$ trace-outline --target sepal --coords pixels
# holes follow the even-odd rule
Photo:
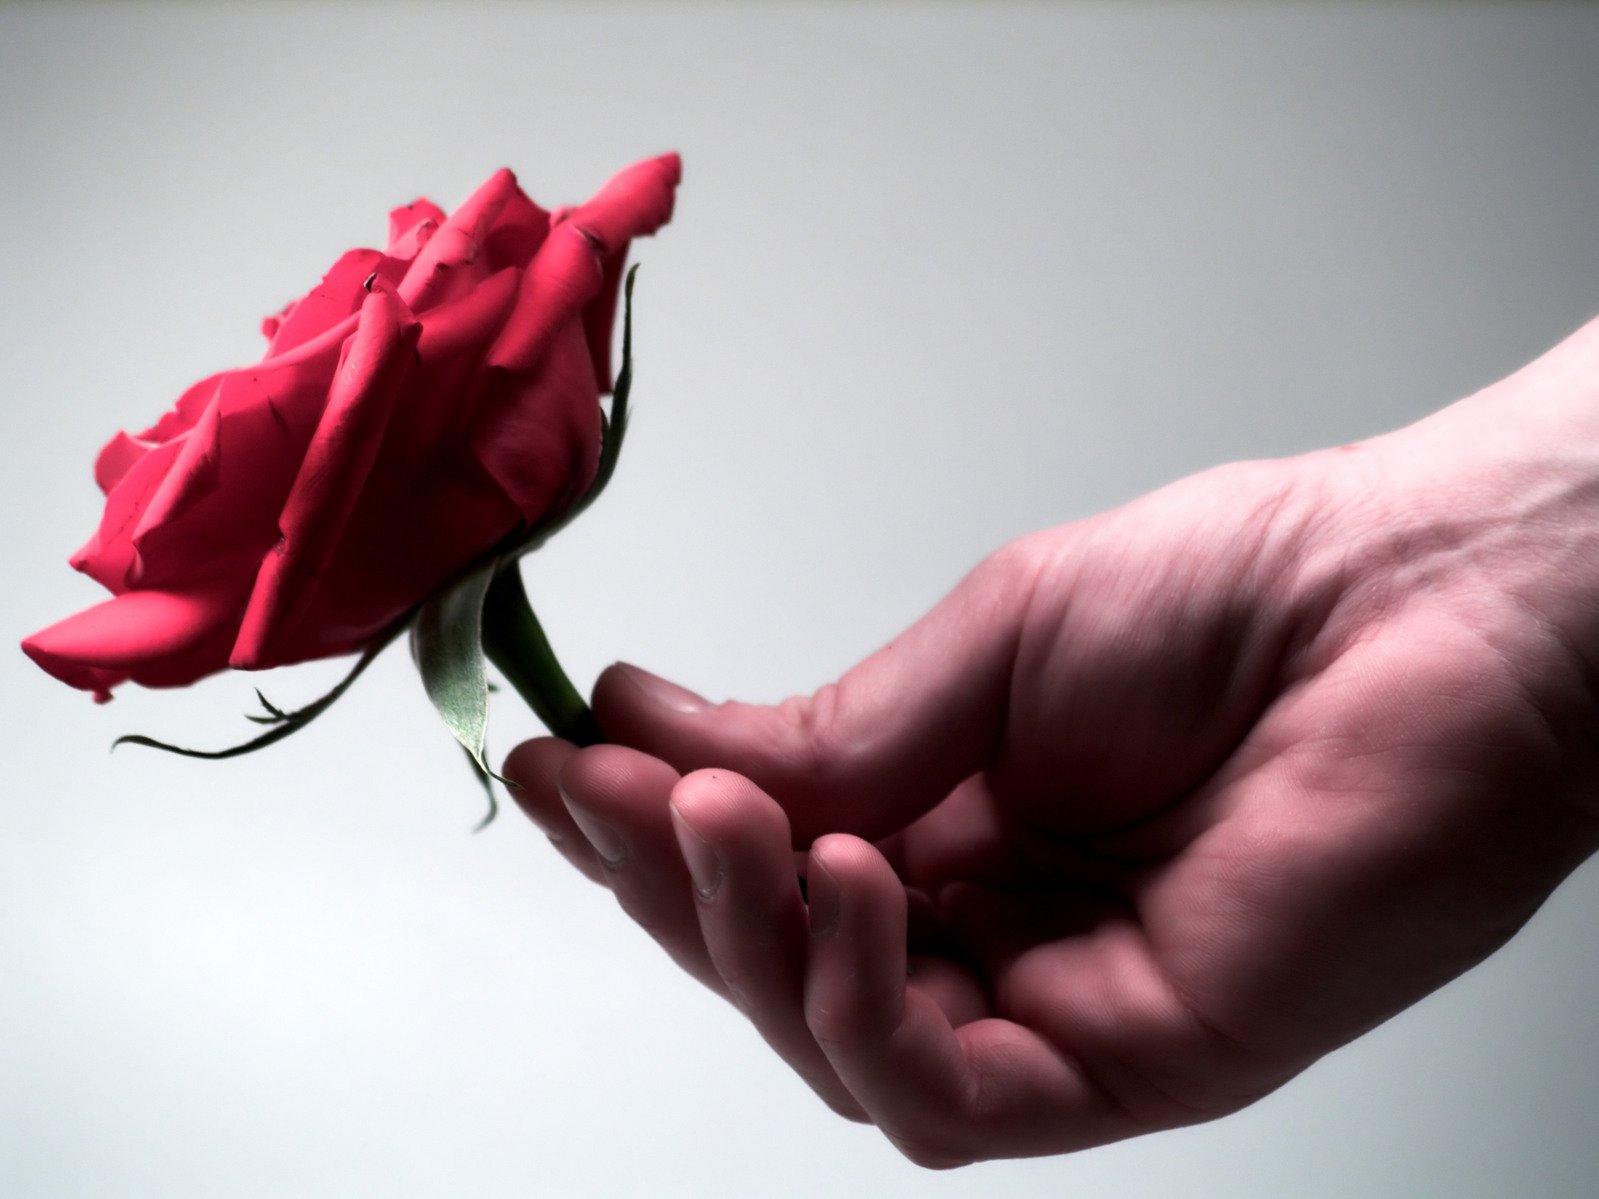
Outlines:
[[[489,688],[483,649],[484,631],[484,602],[501,562],[496,558],[474,568],[421,606],[411,627],[410,646],[427,695],[444,722],[478,770],[488,792],[490,810],[483,823],[487,824],[496,815],[497,805],[487,779],[506,780],[490,768],[485,757]]]
[[[268,731],[246,742],[220,750],[200,750],[178,746],[139,734],[122,735],[112,742],[112,750],[123,744],[133,744],[195,758],[217,760],[235,757],[264,748],[300,730],[333,705],[404,628],[404,624],[399,624],[387,631],[364,651],[344,679],[322,697],[295,711],[286,712],[271,704],[257,688],[256,694],[269,715],[263,716],[246,714],[246,718],[258,723],[272,725]]]

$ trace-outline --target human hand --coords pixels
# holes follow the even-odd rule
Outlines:
[[[1599,841],[1599,615],[1599,324],[1505,382],[1399,433],[1303,458],[1233,465],[1192,477],[1111,513],[1016,541],[983,563],[907,634],[813,696],[771,707],[707,702],[630,667],[612,668],[596,686],[595,714],[614,744],[581,751],[550,738],[521,745],[505,764],[524,809],[688,971],[737,1004],[774,1048],[839,1112],[873,1121],[913,1160],[930,1167],[1079,1148],[1235,1111],[1477,962],[1505,941]]]

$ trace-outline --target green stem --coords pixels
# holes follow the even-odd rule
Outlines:
[[[489,659],[516,690],[553,735],[583,747],[604,741],[591,710],[565,674],[529,602],[517,563],[513,560],[498,572],[485,597],[483,613],[483,647]]]

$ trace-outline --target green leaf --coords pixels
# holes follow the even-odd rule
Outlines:
[[[499,564],[497,559],[478,566],[422,605],[412,626],[411,646],[427,695],[454,736],[484,775],[499,778],[487,765],[485,753],[489,690],[482,644],[484,600]]]

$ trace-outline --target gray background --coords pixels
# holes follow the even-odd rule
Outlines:
[[[116,427],[142,428],[200,374],[259,356],[258,318],[307,288],[344,247],[382,241],[388,207],[423,193],[450,207],[504,163],[546,204],[578,200],[634,158],[677,147],[687,162],[676,222],[638,250],[638,424],[612,494],[534,562],[529,579],[568,667],[584,683],[616,656],[642,662],[717,696],[771,699],[824,682],[914,618],[982,554],[1013,535],[1099,510],[1184,473],[1227,459],[1291,453],[1401,425],[1510,371],[1599,310],[1599,8],[1469,5],[385,6],[0,7],[0,180],[6,636],[13,639],[99,598],[64,562],[98,519],[91,456]],[[1560,1196],[1589,1194],[1599,1171],[1599,1032],[1592,1014],[1599,873],[1581,871],[1498,957],[1237,1118],[1074,1156],[925,1175],[812,1099],[729,1009],[684,979],[514,813],[474,838],[481,799],[397,651],[315,728],[245,763],[199,764],[105,745],[130,729],[213,745],[239,737],[253,679],[223,676],[184,693],[124,693],[99,709],[12,654],[4,660],[5,793],[0,848],[0,1191],[9,1196],[806,1195]],[[263,681],[283,704],[315,696],[340,670],[322,663]],[[499,752],[536,727],[506,696],[491,731]]]

